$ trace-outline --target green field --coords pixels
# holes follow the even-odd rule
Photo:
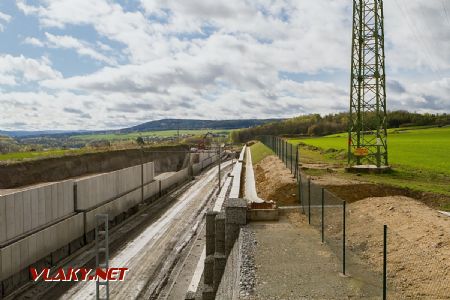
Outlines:
[[[145,132],[121,133],[113,134],[115,133],[107,134],[91,134],[77,135],[71,136],[71,139],[84,140],[82,141],[101,140],[106,140],[110,141],[117,140],[134,140],[140,136],[143,137],[173,137],[177,136],[178,132],[177,130],[167,130],[163,131],[149,131]],[[221,130],[206,130],[180,130],[179,133],[181,135],[194,135],[198,136],[206,134],[207,132],[228,134],[230,130],[221,129]]]
[[[259,162],[267,156],[269,155],[273,155],[274,153],[270,148],[266,146],[262,143],[261,142],[257,142],[250,147],[252,159],[253,166]]]
[[[446,128],[435,128],[406,130],[398,131],[392,130],[388,136],[389,163],[393,166],[400,166],[413,169],[427,170],[450,175],[450,127]],[[331,148],[339,150],[342,149],[347,149],[347,140],[348,138],[346,134],[339,134],[330,136],[318,138],[313,138],[297,140],[292,140],[295,142],[301,142],[321,148],[325,150]]]
[[[26,159],[35,159],[49,157],[56,157],[60,156],[85,153],[87,150],[83,149],[73,150],[69,150],[55,149],[57,150],[39,151],[16,152],[12,153],[2,154],[0,154],[0,161],[20,161]]]
[[[445,128],[405,129],[395,129],[389,130],[388,139],[389,163],[393,168],[392,172],[380,175],[366,174],[358,178],[378,183],[383,183],[415,190],[450,195],[450,127]],[[301,161],[324,162],[345,166],[347,163],[346,157],[347,141],[347,134],[343,133],[317,138],[292,139],[291,142],[296,144],[301,143],[317,147],[325,151],[315,151],[302,146],[301,150]],[[342,150],[337,152],[326,151],[330,149]],[[450,206],[442,206],[443,209],[450,210]],[[352,175],[343,173],[342,176],[354,176]]]

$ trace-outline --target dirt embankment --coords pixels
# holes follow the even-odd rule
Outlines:
[[[381,273],[383,264],[383,224],[388,225],[388,283],[391,289],[388,293],[392,299],[450,299],[450,217],[443,215],[433,208],[441,195],[417,192],[407,189],[340,178],[331,168],[328,173],[318,176],[310,176],[313,182],[324,187],[349,203],[347,207],[347,249],[369,269]],[[258,193],[262,198],[277,200],[289,199],[297,204],[295,197],[291,198],[288,196],[296,193],[296,186],[294,178],[277,157],[271,155],[255,166]],[[335,226],[341,223],[342,212],[339,210],[331,211],[326,214],[326,236],[339,242],[342,238],[341,226]],[[376,285],[381,285],[381,276]]]
[[[382,272],[382,263],[383,231],[382,227],[385,223],[388,227],[388,280],[395,288],[399,298],[442,299],[450,299],[450,218],[441,214],[435,210],[414,199],[402,196],[390,196],[386,197],[371,197],[349,204],[348,211],[347,233],[349,249],[365,261],[377,271]]]
[[[284,165],[276,156],[272,155],[266,157],[253,167],[254,168],[257,192],[259,197],[265,200],[272,200],[276,202],[278,206],[285,206],[298,205],[297,194],[297,185],[295,179],[288,169],[286,169]]]
[[[53,158],[48,158],[0,166],[0,188],[6,189],[43,182],[57,181],[92,173],[108,172],[128,167],[139,164],[143,162],[155,161],[155,171],[157,174],[162,172],[178,170],[183,164],[186,154],[187,148],[183,146],[168,146],[164,147],[156,147],[145,151],[141,160],[141,149],[135,149],[119,150]]]

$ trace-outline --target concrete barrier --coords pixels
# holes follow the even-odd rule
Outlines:
[[[159,191],[160,185],[159,180],[155,180],[150,183],[146,184],[144,187],[144,199],[146,200],[154,197],[158,195],[159,195],[160,191],[160,189]]]
[[[103,204],[129,192],[137,188],[141,185],[141,165],[131,167],[112,172],[92,176],[80,179],[75,181],[77,194],[76,201],[76,211],[83,211],[91,209]],[[147,179],[154,176],[153,171],[150,171],[151,167],[144,168],[145,172],[144,173]]]
[[[0,249],[0,270],[0,281],[3,281],[25,269],[63,247],[68,245],[74,240],[83,236],[84,232],[83,219],[83,214],[76,214],[72,216],[28,236],[20,240]],[[50,264],[59,259],[56,256],[50,257]]]
[[[202,168],[202,164],[201,163],[197,163],[192,165],[193,175],[197,175],[201,172]]]
[[[155,174],[154,167],[154,163],[152,162],[150,162],[143,165],[143,181],[144,185],[149,183],[153,181],[154,179]]]
[[[60,182],[47,184],[31,187],[8,194],[0,196],[0,244],[13,240],[38,228],[56,221],[74,212],[73,183],[73,179]]]
[[[242,162],[236,162],[236,163],[231,173],[232,178],[233,176],[232,185],[229,197],[232,198],[239,198],[240,194],[241,179],[242,167]]]
[[[125,195],[107,203],[96,208],[85,212],[85,232],[86,234],[90,232],[95,229],[95,215],[100,214],[108,214],[111,221],[120,214],[127,211],[132,208],[138,205],[141,201],[141,190],[136,190]]]
[[[170,176],[161,179],[161,191],[165,191],[177,184],[178,184],[188,179],[189,175],[188,172],[189,172],[188,168],[186,168],[174,173]]]
[[[231,300],[240,299],[240,293],[239,295],[240,288],[239,284],[240,284],[241,259],[242,253],[241,254],[242,245],[242,238],[240,234],[231,251],[228,257],[221,281],[219,286],[217,292],[215,299],[218,300]]]

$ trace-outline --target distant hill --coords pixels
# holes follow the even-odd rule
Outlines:
[[[58,130],[52,130],[32,131],[4,131],[0,130],[0,135],[22,138],[20,137],[37,137],[41,136],[58,135],[62,135],[70,133],[79,133],[90,132],[88,131],[78,131]]]
[[[82,134],[95,134],[124,133],[147,131],[178,130],[176,129],[186,130],[191,129],[195,130],[202,129],[231,129],[248,128],[276,121],[282,121],[282,119],[247,119],[225,120],[207,120],[185,119],[163,119],[148,122],[131,127],[117,130],[105,130],[97,131],[75,130],[71,131],[67,130],[55,130],[33,131],[4,131],[0,130],[0,135],[3,135],[18,138],[25,138],[51,136],[56,138]]]
[[[232,129],[247,128],[257,126],[271,122],[277,121],[281,121],[283,119],[247,119],[225,120],[207,120],[185,119],[163,119],[161,120],[151,121],[138,125],[120,130],[120,132],[124,133],[146,131],[150,131],[173,130],[182,129],[186,130],[190,129],[194,130],[203,129]]]

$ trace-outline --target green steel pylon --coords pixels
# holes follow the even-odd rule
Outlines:
[[[384,39],[383,0],[353,0],[353,17],[352,50],[350,101],[348,153],[348,165],[375,165],[379,167],[388,165],[386,104]]]

